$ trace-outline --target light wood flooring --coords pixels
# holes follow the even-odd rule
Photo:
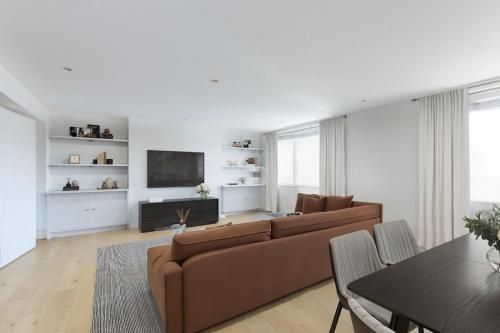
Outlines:
[[[89,332],[91,324],[96,264],[97,249],[102,246],[164,237],[170,234],[170,230],[145,233],[141,233],[136,230],[120,230],[110,232],[38,241],[35,249],[0,270],[0,332],[51,332]],[[279,333],[312,332],[324,333],[328,332],[337,302],[337,298],[333,282],[328,281],[299,292],[209,329],[205,332],[244,333]],[[337,333],[353,333],[348,312],[343,310]],[[250,215],[238,215],[220,221],[219,224],[228,222],[239,223],[250,219]]]

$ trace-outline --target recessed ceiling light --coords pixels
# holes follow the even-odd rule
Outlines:
[[[366,99],[362,99],[361,102],[362,103],[364,103],[368,101]]]
[[[215,83],[219,83],[219,80],[217,79],[211,79],[210,82]]]
[[[68,67],[62,67],[62,69],[69,72],[73,71],[73,69]]]

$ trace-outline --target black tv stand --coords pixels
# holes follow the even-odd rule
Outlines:
[[[157,229],[163,229],[179,222],[176,210],[179,209],[190,210],[187,222],[188,227],[210,224],[218,222],[219,214],[219,206],[218,199],[209,197],[205,199],[197,198],[170,199],[159,202],[139,201],[139,228],[141,232],[153,231]]]

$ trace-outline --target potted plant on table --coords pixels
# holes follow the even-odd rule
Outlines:
[[[201,183],[201,184],[197,186],[197,192],[200,196],[200,198],[207,199],[210,192],[208,185],[204,183]]]
[[[488,242],[488,244],[491,248],[487,251],[486,257],[490,265],[495,271],[500,272],[500,207],[494,204],[491,210],[482,210],[477,212],[474,218],[465,217],[464,220],[466,222],[465,226],[469,229],[469,232],[475,234],[477,239],[480,237]]]

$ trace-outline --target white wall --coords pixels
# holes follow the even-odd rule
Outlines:
[[[6,68],[0,65],[0,105],[12,111],[15,111],[32,119],[36,122],[36,130],[35,134],[36,140],[36,183],[31,187],[36,193],[36,216],[37,224],[36,228],[43,231],[46,224],[46,199],[45,195],[46,185],[46,131],[49,120],[49,110],[44,107],[25,87],[8,72]],[[21,136],[22,132],[15,135]]]
[[[0,64],[0,92],[11,100],[25,112],[30,116],[39,120],[45,123],[48,123],[49,116],[49,112],[27,89],[7,71],[7,69]]]
[[[0,268],[23,254],[35,247],[36,242],[36,132],[34,120],[0,107],[0,122],[2,126],[0,133],[0,249]]]
[[[43,122],[39,120],[35,120],[35,124],[36,130],[35,129],[36,143],[36,202],[37,238],[44,238],[47,222],[47,199],[46,195],[47,165],[47,125]]]
[[[242,171],[222,169],[228,159],[237,159],[241,161],[248,152],[232,151],[224,150],[222,146],[230,146],[233,141],[245,139],[251,139],[254,146],[260,146],[260,136],[257,132],[196,125],[185,123],[175,123],[151,119],[129,118],[129,198],[130,228],[138,228],[138,201],[146,200],[153,197],[159,197],[164,199],[173,198],[192,197],[196,195],[195,187],[183,188],[147,188],[147,150],[169,150],[201,152],[205,152],[205,181],[211,189],[211,196],[220,197],[220,186],[227,182],[237,180]]]
[[[417,229],[418,199],[418,103],[405,101],[349,114],[347,118],[346,129],[346,161],[347,193],[354,195],[355,200],[380,202],[384,204],[384,221],[389,221],[397,219],[407,219],[416,236]]]

